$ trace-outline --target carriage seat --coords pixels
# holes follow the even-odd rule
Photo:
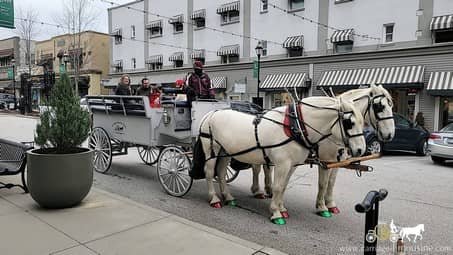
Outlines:
[[[126,110],[126,115],[137,116],[146,116],[146,113],[143,105],[142,104],[132,103],[125,103],[124,106],[125,112]],[[108,111],[110,112],[108,113],[119,114],[124,114],[123,108],[121,104],[115,104],[111,106],[111,107]]]
[[[167,100],[162,100],[161,103],[163,105],[174,105],[176,107],[189,107],[191,106],[189,102],[187,101],[183,101]]]

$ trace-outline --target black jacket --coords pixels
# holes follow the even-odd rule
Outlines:
[[[130,86],[126,85],[118,84],[118,85],[115,91],[115,95],[124,95],[128,96],[132,95],[132,92]]]

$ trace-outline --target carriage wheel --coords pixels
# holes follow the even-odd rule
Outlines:
[[[112,159],[112,147],[110,139],[106,131],[103,128],[97,127],[93,129],[90,135],[88,143],[88,147],[94,151],[94,156],[93,163],[95,171],[102,173],[104,173],[108,171],[111,165]]]
[[[234,169],[235,168],[232,168],[230,164],[227,167],[226,177],[225,177],[226,179],[226,183],[230,183],[231,182],[237,178],[239,174],[239,171]],[[218,178],[216,175],[215,179],[217,182],[217,178]]]
[[[190,189],[193,181],[189,175],[189,171],[191,168],[191,164],[190,160],[183,149],[175,146],[170,146],[162,150],[158,158],[157,167],[158,177],[159,181],[164,189],[167,193],[173,196],[181,197],[185,195]]]
[[[154,146],[139,146],[137,147],[138,153],[143,162],[148,165],[152,165],[156,163],[158,159],[159,153],[159,148]]]

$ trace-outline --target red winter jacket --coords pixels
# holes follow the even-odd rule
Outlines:
[[[194,73],[190,73],[186,78],[186,82],[185,82],[187,87],[186,91],[189,97],[191,92],[190,90],[192,90],[196,97],[199,98],[213,98],[215,97],[215,93],[214,89],[211,88],[211,81],[209,77],[206,73],[202,73],[201,77]]]

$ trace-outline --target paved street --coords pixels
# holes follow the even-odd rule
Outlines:
[[[375,169],[374,173],[366,173],[360,178],[352,171],[342,169],[337,178],[336,200],[342,214],[326,219],[316,216],[314,208],[317,186],[317,170],[306,167],[300,167],[291,179],[286,195],[285,202],[291,216],[286,226],[277,226],[270,223],[268,210],[269,200],[256,200],[250,196],[251,173],[247,171],[241,172],[237,180],[230,184],[233,194],[237,198],[239,206],[235,208],[211,209],[207,202],[206,185],[203,180],[194,182],[191,190],[184,198],[175,198],[164,193],[158,181],[154,167],[145,166],[139,158],[135,149],[131,149],[129,155],[114,158],[110,172],[106,175],[95,174],[95,186],[131,199],[137,202],[151,206],[203,224],[233,235],[292,254],[356,254],[363,241],[364,215],[354,212],[354,205],[362,200],[369,190],[385,188],[389,191],[388,199],[381,203],[380,216],[381,221],[389,223],[392,218],[397,226],[411,227],[421,224],[425,225],[424,239],[414,244],[406,243],[406,249],[413,249],[409,254],[453,254],[453,245],[451,223],[453,216],[453,186],[453,163],[442,166],[432,164],[430,157],[419,157],[409,154],[392,154],[370,162]],[[32,140],[35,120],[0,115],[0,125],[2,129],[2,137],[27,141]],[[391,242],[383,241],[378,245],[387,249],[391,247]],[[388,254],[389,250],[382,250],[381,254]]]

